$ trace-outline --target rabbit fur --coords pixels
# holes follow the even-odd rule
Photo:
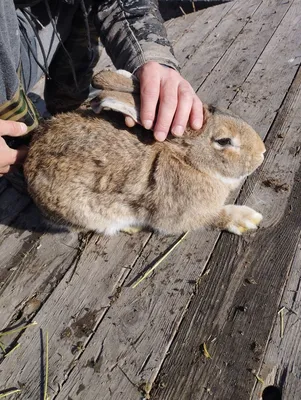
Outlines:
[[[91,230],[110,235],[128,228],[149,228],[168,234],[176,234],[206,226],[212,226],[239,234],[251,229],[256,229],[262,218],[261,214],[246,206],[224,205],[230,191],[234,189],[262,163],[265,147],[257,133],[245,122],[228,111],[221,111],[211,106],[204,106],[204,126],[198,131],[187,128],[182,138],[170,136],[162,143],[155,141],[152,133],[137,125],[130,129],[125,126],[123,114],[129,115],[139,122],[139,84],[129,73],[105,71],[95,76],[93,85],[97,88],[104,89],[91,103],[99,115],[90,110],[79,110],[58,115],[45,122],[35,131],[24,167],[29,192],[40,209],[54,221],[84,230]],[[104,107],[121,112],[101,111]]]

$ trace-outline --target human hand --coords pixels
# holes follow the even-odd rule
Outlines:
[[[13,165],[18,164],[22,164],[27,154],[27,146],[22,146],[18,149],[11,149],[6,143],[2,136],[6,135],[14,137],[25,135],[27,130],[27,126],[23,123],[13,121],[5,120],[0,120],[0,177],[7,173],[7,172],[11,171]]]
[[[148,62],[139,68],[136,74],[140,81],[141,104],[140,117],[143,126],[147,129],[153,128],[156,140],[161,141],[165,140],[169,132],[176,136],[182,136],[188,122],[192,129],[198,130],[202,127],[203,121],[203,108],[202,103],[188,82],[176,71],[170,68],[164,66],[156,62]],[[126,117],[126,122],[127,126],[132,127],[135,123],[130,117]],[[158,113],[156,118],[157,105],[159,101]]]

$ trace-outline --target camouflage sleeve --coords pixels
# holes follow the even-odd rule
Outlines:
[[[171,45],[167,38],[166,31],[158,7],[157,0],[95,0],[95,6],[97,7],[96,22],[96,26],[99,32],[101,40],[105,47],[115,66],[119,68],[125,69],[133,73],[142,65],[149,61],[155,61],[178,70],[178,63],[174,56]]]
[[[26,95],[21,83],[22,71],[20,57],[20,49],[21,45],[19,31],[19,24],[14,4],[9,0],[2,0],[0,3],[0,120],[11,120],[25,123],[28,127],[28,132],[38,125],[38,114],[30,100]]]

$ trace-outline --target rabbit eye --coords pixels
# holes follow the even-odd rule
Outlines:
[[[215,140],[217,144],[218,143],[221,146],[229,146],[233,144],[231,138],[223,138]]]

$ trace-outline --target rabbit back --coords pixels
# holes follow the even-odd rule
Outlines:
[[[84,229],[112,234],[125,227],[132,226],[148,226],[166,233],[176,233],[196,228],[209,223],[212,217],[225,201],[229,191],[225,186],[187,165],[183,159],[185,151],[179,144],[170,142],[160,143],[154,141],[152,133],[147,133],[142,127],[135,127],[131,132],[124,128],[123,120],[114,114],[114,124],[110,113],[97,117],[88,112],[73,112],[59,115],[40,127],[34,136],[24,168],[30,194],[36,203],[46,215],[56,222]]]

